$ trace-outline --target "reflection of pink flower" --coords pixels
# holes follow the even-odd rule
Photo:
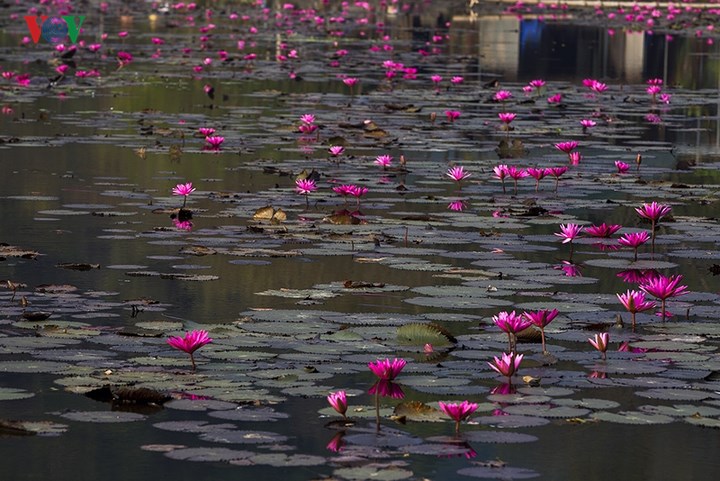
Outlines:
[[[575,264],[569,261],[565,261],[563,260],[561,264],[554,266],[553,265],[553,269],[558,270],[562,270],[565,274],[565,276],[572,277],[577,277],[582,276],[581,266],[579,264]]]
[[[343,438],[345,434],[345,431],[338,431],[328,443],[325,448],[336,453],[340,452],[344,448],[345,442]]]
[[[395,358],[391,361],[388,359],[368,363],[368,368],[379,378],[382,380],[391,380],[395,379],[406,365],[406,360],[399,358]]]
[[[172,221],[174,226],[179,230],[192,231],[193,226],[192,222],[188,220],[184,221],[180,221],[179,219],[173,219]]]
[[[579,164],[582,159],[582,154],[579,152],[576,151],[568,153],[570,164],[575,166]]]
[[[629,283],[638,284],[657,278],[660,274],[654,270],[647,270],[630,269],[622,271],[615,275],[620,278],[625,282]]]
[[[331,392],[327,397],[328,402],[334,410],[344,417],[346,417],[346,413],[348,406],[347,401],[346,392],[341,390],[336,392]]]
[[[394,399],[403,399],[405,395],[400,385],[389,380],[381,379],[376,382],[368,391],[369,394],[374,395],[378,395],[384,397],[390,397]]]

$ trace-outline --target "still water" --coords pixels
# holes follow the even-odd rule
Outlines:
[[[81,52],[70,69],[100,68],[101,79],[65,79],[48,89],[46,79],[61,62],[48,44],[18,47],[23,28],[8,23],[0,36],[2,70],[30,73],[30,87],[2,86],[0,206],[2,243],[39,253],[32,260],[9,255],[0,262],[0,277],[21,287],[0,291],[0,388],[18,389],[32,397],[0,401],[0,419],[47,421],[67,426],[59,436],[2,436],[3,471],[9,479],[236,479],[240,476],[293,479],[467,479],[457,471],[498,460],[520,470],[498,475],[510,479],[710,479],[718,469],[718,280],[707,268],[717,265],[719,49],[702,38],[619,31],[570,19],[556,22],[491,13],[470,18],[463,4],[441,7],[407,1],[408,8],[375,12],[368,22],[383,22],[381,30],[355,20],[328,32],[312,28],[313,15],[213,2],[214,16],[190,10],[132,15],[111,2],[109,13],[88,15],[86,41],[104,41],[103,57]],[[681,274],[693,295],[672,304],[677,330],[644,313],[638,334],[609,327],[623,311],[614,294],[631,288],[616,275],[632,254],[598,251],[590,240],[580,240],[573,253],[553,236],[560,223],[618,223],[633,231],[650,227],[640,223],[633,207],[655,200],[671,203],[674,220],[659,225],[657,254],[642,250],[641,260],[667,274]],[[484,405],[460,434],[506,431],[538,438],[532,442],[461,439],[472,446],[448,452],[451,423],[396,423],[383,414],[379,437],[372,416],[364,419],[353,407],[372,408],[370,360],[398,356],[411,361],[399,379],[407,401],[469,400]],[[540,378],[540,388],[515,380],[527,398],[499,399],[490,392],[500,382],[485,364],[505,348],[505,339],[489,319],[499,311],[541,305],[560,309],[562,318],[548,328],[548,349],[557,359],[547,367],[536,343],[519,345],[527,357],[519,374]],[[194,396],[270,411],[233,424],[252,438],[275,434],[268,442],[224,442],[156,426],[168,421],[228,422],[181,403]],[[81,395],[90,377],[96,385],[144,385],[174,395],[167,408],[113,407],[147,416],[136,422],[88,422],[86,412],[111,412],[110,405]],[[545,167],[568,162],[552,145],[571,138],[579,141],[585,161],[561,180],[557,196],[546,179],[536,194],[533,182],[523,178],[516,197],[509,180],[505,195],[491,171],[498,163]],[[420,347],[398,344],[397,325],[433,320],[458,337],[457,348],[427,360]],[[198,373],[190,374],[188,361],[163,343],[167,335],[206,326],[217,341],[197,352]],[[337,453],[326,447],[338,430],[324,396],[346,388],[356,425],[347,429],[348,443]],[[614,352],[604,364],[585,341],[596,332],[610,329],[613,352],[621,340],[648,346],[650,354],[630,358]],[[189,180],[198,190],[187,199],[194,218],[192,232],[174,228],[170,215],[180,204],[171,187]],[[169,457],[183,448],[237,449],[236,458],[196,462]],[[305,199],[294,192],[294,176],[304,169],[319,171],[322,189]],[[344,203],[329,188],[344,182],[369,186],[362,203]],[[648,102],[644,82],[659,77],[674,97],[669,105]],[[417,69],[417,79],[388,79],[381,62],[391,59]],[[289,219],[279,226],[252,219],[256,210],[267,205],[285,210]],[[226,138],[219,152],[205,149],[199,127],[213,127]],[[382,171],[372,161],[381,154],[407,158],[407,170]],[[473,175],[458,188],[443,173],[452,164],[464,165]],[[301,136],[297,131],[301,114],[317,116],[318,136]],[[581,91],[584,78],[597,78],[611,88],[606,96]],[[598,407],[547,417],[531,412],[562,406],[592,406]],[[42,294],[38,285],[76,286],[69,298]],[[499,157],[496,149],[502,140],[522,142],[515,158]],[[515,110],[514,131],[498,130],[497,111]],[[161,337],[130,338],[117,332],[136,327],[162,331]],[[31,311],[51,311],[51,319],[32,325],[17,321]],[[525,95],[521,87],[539,77],[548,83],[541,95]],[[355,292],[337,287],[346,279],[384,286]],[[358,225],[333,224],[328,218],[354,210]],[[577,120],[595,114],[600,126],[583,133]],[[346,146],[346,153],[335,163],[326,152],[333,143]],[[117,69],[116,52],[132,51],[134,62]],[[490,100],[499,88],[514,93],[507,105]],[[633,165],[626,177],[614,173],[617,158]],[[549,212],[536,218],[523,215],[535,202]],[[517,428],[492,422],[516,411]],[[100,266],[82,271],[57,267],[65,262]],[[361,6],[344,13],[350,20],[367,18]],[[566,99],[557,109],[544,100],[556,92]],[[341,15],[335,1],[316,15]],[[361,79],[351,91],[337,75]],[[627,413],[657,414],[631,424]],[[454,199],[466,203],[462,213],[447,210]],[[445,121],[448,108],[462,112],[457,122]],[[372,119],[386,134],[367,130],[366,119]],[[560,267],[570,265],[582,274],[571,278]],[[400,400],[382,399],[383,408],[393,408]],[[231,52],[229,61],[218,60],[219,50]],[[463,76],[463,83],[450,85],[450,76]],[[694,416],[713,428],[691,425]],[[638,152],[644,157],[639,172],[634,163]],[[637,395],[656,386],[665,392]],[[429,76],[445,77],[436,88]],[[602,418],[608,411],[622,420]]]

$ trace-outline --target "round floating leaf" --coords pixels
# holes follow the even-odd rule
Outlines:
[[[604,412],[596,412],[591,415],[592,418],[600,421],[604,421],[622,424],[642,425],[663,424],[667,424],[675,421],[672,417],[660,414],[646,414],[641,412],[631,411],[627,411],[616,413]]]
[[[621,404],[615,401],[600,399],[587,398],[579,400],[571,399],[557,399],[553,400],[554,404],[572,407],[577,407],[598,410],[604,410],[613,409],[619,407]]]
[[[720,409],[702,405],[689,405],[657,406],[645,405],[638,408],[640,411],[652,414],[661,414],[674,417],[715,417],[720,416]]]
[[[587,415],[591,412],[589,409],[578,408],[574,407],[560,406],[554,407],[550,405],[536,405],[515,405],[504,407],[502,408],[505,413],[516,415],[539,416],[547,418],[575,418]]]
[[[164,404],[164,407],[171,409],[175,409],[185,411],[196,411],[219,410],[227,410],[236,408],[238,404],[210,399],[175,399]]]
[[[344,468],[336,469],[333,473],[333,475],[345,480],[356,481],[374,480],[385,481],[393,481],[411,478],[415,474],[411,471],[399,468],[391,468],[383,469],[379,467],[369,467]]]
[[[503,416],[486,416],[473,418],[474,421],[484,425],[500,428],[517,428],[542,426],[549,423],[548,419],[532,416],[510,415]]]
[[[243,460],[255,455],[255,453],[248,451],[232,450],[232,449],[217,447],[201,447],[195,448],[176,449],[168,452],[164,456],[177,460],[193,461],[212,462],[228,462],[238,460]]]
[[[261,422],[274,422],[282,419],[286,419],[290,416],[285,413],[275,411],[274,409],[267,407],[256,408],[243,406],[231,410],[213,411],[208,415],[215,418],[236,421]]]
[[[0,387],[0,401],[15,400],[22,399],[26,399],[34,396],[34,393],[26,391],[21,389]]]
[[[288,467],[311,466],[319,466],[326,463],[326,459],[323,457],[304,454],[291,454],[289,455],[281,453],[266,453],[264,454],[257,454],[248,459],[249,462],[256,465],[267,465],[275,467]]]
[[[538,437],[529,434],[503,431],[481,430],[483,431],[471,431],[463,433],[463,437],[469,441],[474,442],[501,444],[527,443],[537,441]]]
[[[0,436],[7,435],[25,436],[29,435],[48,436],[57,436],[66,432],[68,427],[67,425],[46,421],[20,421],[0,419]]]
[[[429,324],[424,324],[413,323],[397,327],[397,340],[402,345],[424,346],[426,344],[430,344],[436,348],[446,347],[452,344],[451,338],[448,332],[443,328],[433,323]]]
[[[53,373],[57,374],[65,371],[71,367],[69,364],[50,361],[0,361],[0,372],[29,373]]]
[[[222,431],[234,429],[235,425],[229,423],[217,424],[209,424],[205,421],[196,421],[189,420],[185,421],[169,421],[156,423],[152,425],[159,429],[176,432],[201,433],[213,431]]]
[[[489,466],[475,466],[473,467],[469,467],[458,470],[457,473],[464,476],[483,479],[499,479],[503,480],[528,479],[539,477],[539,473],[530,469],[524,468],[518,468],[502,466],[503,467]]]
[[[147,417],[141,414],[131,412],[109,411],[68,411],[70,412],[58,413],[61,417],[75,421],[95,423],[118,423],[131,422],[145,420]]]
[[[635,394],[641,397],[652,399],[674,400],[681,401],[700,401],[712,397],[712,394],[708,392],[697,391],[688,389],[650,389],[645,391],[637,391]]]
[[[703,417],[704,416],[698,417],[686,417],[682,419],[688,423],[693,425],[711,428],[720,429],[720,419]]]
[[[276,433],[264,431],[251,431],[229,430],[214,430],[205,432],[200,435],[200,439],[212,442],[235,444],[269,444],[286,442],[287,437]]]

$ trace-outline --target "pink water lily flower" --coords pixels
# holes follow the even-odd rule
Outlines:
[[[478,404],[470,402],[466,400],[461,403],[445,403],[441,401],[438,402],[441,411],[443,412],[455,421],[455,427],[456,433],[459,432],[460,422],[467,419],[471,414],[477,410]]]
[[[406,364],[406,360],[399,358],[395,358],[391,361],[388,359],[382,360],[378,360],[374,362],[369,362],[368,367],[372,373],[380,379],[390,381],[396,378],[400,373]]]
[[[639,284],[639,288],[643,291],[661,300],[661,312],[660,314],[663,321],[666,317],[666,299],[686,294],[688,286],[683,285],[679,285],[683,278],[683,275],[670,276],[668,277],[660,275]]]
[[[456,120],[461,116],[461,111],[449,110],[444,112],[449,122],[453,123]]]
[[[563,239],[561,243],[571,243],[574,239],[579,237],[582,230],[581,226],[577,224],[571,223],[565,224],[560,224],[560,228],[561,232],[553,234]]]
[[[550,322],[556,318],[559,313],[557,309],[548,310],[546,309],[535,311],[523,312],[523,317],[529,321],[541,331],[542,350],[543,354],[547,353],[545,339],[544,329]]]
[[[488,362],[488,365],[494,370],[500,374],[507,377],[509,382],[512,376],[517,372],[519,368],[524,355],[522,354],[517,354],[510,352],[512,353],[502,353],[501,358],[494,356],[493,362]]]
[[[629,170],[630,166],[626,163],[619,160],[614,161],[616,167],[619,174],[625,173]]]
[[[177,184],[172,190],[172,195],[183,196],[188,196],[196,190],[193,186],[192,181],[184,184]]]
[[[576,151],[568,153],[568,156],[570,164],[574,166],[579,165],[579,164],[582,159],[582,155],[579,151]]]
[[[460,76],[453,76],[450,80],[451,83],[455,85],[457,85],[463,83],[464,79],[464,77]]]
[[[651,250],[654,254],[655,238],[655,229],[656,225],[660,220],[671,212],[671,206],[663,204],[659,204],[654,201],[650,204],[646,203],[639,208],[635,209],[639,216],[651,221]]]
[[[381,166],[385,170],[391,166],[393,158],[392,156],[385,154],[377,156],[374,162],[375,164]]]
[[[300,120],[303,124],[312,124],[314,123],[316,119],[315,115],[311,114],[305,114],[301,115]]]
[[[541,79],[534,79],[529,82],[529,85],[534,88],[539,90],[540,89],[546,85],[545,81]]]
[[[585,227],[584,231],[593,237],[604,238],[609,238],[623,226],[614,224],[610,225],[603,223],[599,225],[594,225],[589,227]]]
[[[334,146],[330,146],[328,150],[331,156],[336,157],[337,157],[344,153],[345,149],[343,146],[336,146],[332,145]]]
[[[579,121],[584,130],[591,128],[597,125],[597,124],[594,120],[588,119],[583,119]]]
[[[317,190],[317,186],[315,180],[311,179],[298,179],[295,181],[296,187],[296,192],[299,194],[306,195],[312,192]]]
[[[509,91],[505,90],[500,90],[494,94],[494,100],[497,101],[502,102],[511,98],[513,94]]]
[[[353,87],[359,82],[359,78],[349,77],[347,78],[345,78],[342,80],[345,85],[352,88]]]
[[[609,338],[609,333],[605,332],[596,334],[593,338],[588,339],[591,345],[600,352],[604,361],[606,358],[606,352],[608,348]]]
[[[466,178],[471,177],[469,176],[473,175],[463,169],[465,168],[461,166],[457,166],[447,169],[446,175],[455,181],[459,182]]]
[[[206,136],[205,140],[211,150],[219,150],[221,145],[224,141],[224,137],[220,136]]]
[[[448,204],[448,209],[454,211],[462,211],[466,208],[465,202],[461,200],[456,200],[458,201],[453,201]]]
[[[508,166],[506,169],[506,175],[512,178],[514,183],[514,192],[516,196],[517,194],[518,180],[525,177],[529,175],[525,169],[519,168],[515,166]]]
[[[559,150],[567,154],[568,154],[578,147],[578,142],[574,141],[568,141],[564,142],[560,142],[553,145]]]
[[[346,392],[341,390],[342,391],[332,392],[326,397],[329,403],[333,409],[345,418],[346,418],[346,413],[348,406],[347,401]]]
[[[214,128],[206,127],[200,127],[199,129],[198,127],[198,132],[204,137],[208,137],[213,135],[216,131]]]
[[[543,168],[537,168],[528,167],[526,170],[527,174],[535,179],[536,181],[535,191],[538,192],[539,188],[539,182],[548,174],[548,170]]]
[[[502,311],[491,318],[497,327],[507,334],[510,352],[514,352],[518,333],[526,329],[531,326],[531,322],[527,320],[521,315],[516,314],[516,311],[506,312],[508,311]]]
[[[645,311],[653,308],[657,305],[655,302],[646,300],[644,291],[627,290],[624,294],[616,294],[619,300],[626,309],[631,314],[632,330],[635,331],[636,323],[636,313]]]
[[[516,113],[506,112],[500,112],[502,113],[498,113],[498,116],[501,121],[506,124],[510,124],[516,117]]]
[[[184,199],[182,209],[186,206],[187,197],[196,190],[193,186],[191,182],[183,184],[177,184],[172,190],[172,194],[179,196],[184,196]]]
[[[504,180],[507,175],[508,167],[506,164],[499,164],[493,168],[494,176],[501,181],[503,190],[503,193],[506,193],[505,184],[504,185]]]
[[[634,250],[634,261],[637,261],[637,255],[638,247],[643,244],[650,240],[650,235],[644,231],[639,232],[631,233],[626,233],[621,236],[617,241],[622,245],[628,247],[632,247]]]
[[[180,337],[172,336],[168,338],[166,342],[175,349],[182,350],[190,355],[193,370],[195,370],[196,366],[193,353],[198,349],[213,341],[209,336],[208,331],[204,330],[193,330],[186,333],[184,337]]]

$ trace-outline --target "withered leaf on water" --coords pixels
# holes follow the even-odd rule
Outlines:
[[[114,388],[110,386],[104,386],[85,393],[85,396],[97,401],[104,402],[110,402],[124,404],[153,405],[161,405],[172,399],[168,395],[152,389],[142,387],[138,388],[130,387],[122,387]]]
[[[385,283],[374,283],[370,282],[358,281],[346,280],[343,284],[343,288],[381,288],[385,287]]]
[[[397,405],[394,410],[394,415],[397,416],[402,417],[407,420],[419,422],[439,422],[444,421],[444,415],[437,409],[425,403],[417,401],[408,401]]]
[[[33,259],[39,255],[39,252],[30,250],[23,249],[15,246],[11,246],[6,244],[0,244],[0,257],[17,257],[29,259]]]
[[[74,286],[65,284],[66,285],[43,284],[45,285],[38,285],[35,290],[40,293],[57,294],[68,293],[73,292],[78,290],[78,288]]]
[[[60,263],[55,266],[61,268],[72,270],[82,271],[86,271],[94,269],[99,269],[101,264],[77,263]]]
[[[281,209],[275,209],[271,206],[266,206],[261,208],[257,209],[253,215],[253,220],[269,220],[274,223],[279,223],[287,220],[287,216],[285,212]]]
[[[217,250],[205,246],[194,245],[192,246],[185,247],[179,251],[182,254],[188,254],[198,256],[213,255],[217,253]]]
[[[361,224],[366,222],[355,216],[350,215],[346,214],[334,214],[336,215],[331,215],[324,218],[323,221],[328,222],[332,224],[339,225],[356,225]]]
[[[42,311],[27,311],[22,314],[23,319],[36,322],[43,321],[49,318],[53,313]]]

